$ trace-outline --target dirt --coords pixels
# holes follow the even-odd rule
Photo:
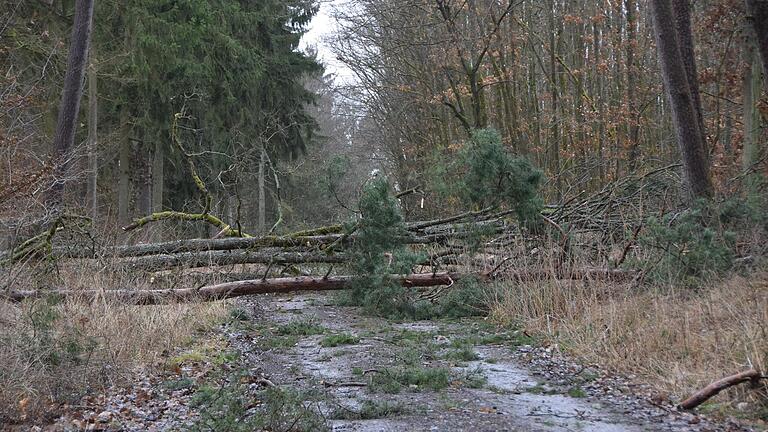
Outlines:
[[[747,430],[733,423],[718,423],[693,414],[678,412],[670,401],[653,401],[651,391],[626,379],[573,362],[553,347],[540,346],[523,333],[498,329],[481,319],[444,320],[424,322],[395,322],[363,315],[355,308],[334,306],[331,295],[313,293],[288,296],[263,296],[241,299],[235,305],[245,312],[242,321],[223,325],[211,351],[224,344],[227,350],[240,353],[236,362],[204,360],[182,362],[176,370],[146,375],[128,391],[122,387],[89,399],[75,412],[70,412],[53,425],[37,430],[189,430],[201,416],[199,408],[190,405],[197,385],[169,386],[167,382],[197,382],[227,370],[246,369],[254,388],[273,385],[323,396],[312,405],[325,419],[325,423],[332,431],[599,431],[700,431]],[[435,390],[429,383],[385,386],[394,371],[447,371],[448,381]],[[290,334],[290,325],[300,323],[315,326],[308,334]],[[346,345],[324,346],[332,335],[349,335]],[[360,418],[366,407],[375,406],[377,410]]]

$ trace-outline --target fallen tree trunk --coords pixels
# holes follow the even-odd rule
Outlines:
[[[195,301],[210,301],[248,295],[283,292],[341,290],[349,288],[354,276],[332,276],[328,277],[310,276],[252,279],[205,286],[201,288],[140,290],[79,290],[29,291],[13,290],[0,292],[0,299],[18,302],[28,299],[41,298],[52,295],[87,301],[102,298],[112,299],[126,304],[145,305]],[[421,273],[406,275],[391,275],[392,279],[407,287],[424,287],[444,285],[452,285],[455,281],[469,277],[485,280],[497,279],[500,274],[494,272],[472,273],[445,272],[435,273]],[[551,278],[568,279],[594,279],[611,280],[627,278],[637,273],[616,270],[596,269],[588,269],[562,272],[558,274],[546,271],[512,272],[504,273],[504,277],[519,280],[527,280]]]
[[[193,171],[192,175],[197,185],[207,196],[207,203],[205,211],[201,213],[190,213],[175,211],[166,211],[155,213],[149,215],[135,220],[129,225],[122,227],[122,230],[129,231],[139,228],[149,223],[164,220],[199,221],[204,221],[220,229],[222,234],[231,237],[251,237],[248,234],[239,232],[224,222],[219,218],[207,212],[211,200],[210,195],[195,172]]]
[[[16,302],[49,296],[55,296],[83,301],[91,301],[103,298],[133,305],[146,305],[200,301],[212,301],[243,296],[270,293],[285,293],[299,291],[316,291],[339,290],[348,288],[355,277],[349,276],[315,277],[302,276],[298,277],[248,280],[211,285],[198,288],[151,290],[69,290],[47,291],[11,291],[0,294],[0,298]],[[425,287],[443,285],[451,285],[454,281],[467,276],[455,273],[425,273],[427,274],[392,275],[392,279],[407,287]]]
[[[317,246],[335,241],[341,235],[325,235],[323,236],[294,237],[286,236],[275,236],[253,237],[248,238],[236,237],[213,239],[188,239],[157,243],[120,246],[106,248],[101,251],[96,251],[78,247],[53,247],[53,255],[62,258],[135,257],[152,255],[228,250],[256,249],[262,247],[280,247]]]
[[[151,256],[155,255],[218,251],[231,251],[240,250],[246,253],[264,248],[307,248],[307,252],[314,248],[315,252],[333,244],[353,242],[356,238],[355,234],[345,238],[340,234],[323,235],[296,237],[290,235],[286,236],[272,236],[241,238],[235,237],[215,239],[189,239],[158,243],[121,246],[112,247],[99,250],[75,246],[70,247],[62,246],[52,248],[52,256],[59,258],[69,258],[88,259],[100,257],[110,257],[119,258]],[[470,237],[477,234],[469,231],[403,236],[400,240],[405,244],[431,244]],[[490,234],[497,234],[503,232],[500,228]]]
[[[329,254],[321,252],[286,251],[278,249],[271,251],[240,251],[236,252],[226,251],[189,252],[174,254],[151,255],[139,257],[126,262],[126,266],[131,269],[152,272],[181,267],[190,268],[242,264],[271,264],[275,265],[316,263],[329,264],[345,263],[348,259],[344,254]]]
[[[717,380],[708,385],[680,403],[679,408],[685,410],[690,410],[700,405],[723,390],[732,386],[740,384],[749,381],[754,386],[758,385],[759,380],[763,378],[759,370],[751,369],[746,371]]]

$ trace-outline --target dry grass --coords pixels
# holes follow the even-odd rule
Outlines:
[[[573,282],[543,281],[521,285],[507,284],[494,305],[492,314],[498,321],[516,320],[530,330],[549,339],[585,361],[600,364],[611,369],[640,375],[650,384],[675,398],[680,398],[718,378],[755,366],[768,371],[768,274],[757,274],[750,278],[736,277],[695,290],[667,288],[639,288],[634,291],[627,286],[602,282]],[[758,403],[757,393],[738,388],[720,396],[718,401],[750,400]]]
[[[36,418],[45,413],[54,415],[57,404],[75,399],[87,392],[120,381],[137,367],[156,364],[163,353],[189,343],[196,332],[210,328],[225,315],[228,306],[222,302],[157,306],[128,306],[104,300],[88,304],[70,300],[55,305],[44,299],[17,304],[0,302],[0,379],[0,423],[22,421]],[[119,271],[107,261],[94,266],[75,263],[74,267],[59,269],[58,276],[52,280],[44,277],[15,279],[15,286],[26,288],[45,286],[64,286],[76,288],[142,288],[130,274]]]

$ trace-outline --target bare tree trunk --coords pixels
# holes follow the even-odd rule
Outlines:
[[[698,83],[698,76],[695,57],[693,40],[691,30],[691,11],[690,0],[673,0],[673,9],[675,16],[675,30],[677,35],[681,58],[685,67],[686,74],[695,113],[697,117],[698,126],[705,157],[708,157],[705,125],[703,121],[703,112]]]
[[[626,54],[627,97],[629,106],[628,132],[628,136],[630,148],[628,166],[628,170],[632,173],[636,168],[638,159],[640,155],[639,142],[639,116],[636,93],[635,58],[635,51],[637,40],[635,9],[636,5],[634,0],[625,0],[627,33]]]
[[[757,103],[759,99],[761,86],[760,78],[761,70],[754,34],[750,29],[747,33],[744,45],[744,59],[746,66],[743,72],[743,111],[744,141],[742,155],[742,167],[745,172],[749,172],[753,165],[758,161],[760,154],[759,134],[760,128],[760,118]],[[756,174],[752,173],[747,176],[745,183],[748,194],[753,195],[758,192]]]
[[[87,189],[87,209],[95,226],[98,214],[97,189],[98,166],[97,137],[98,105],[97,100],[97,75],[92,61],[88,73],[89,93],[88,97],[89,101],[88,124],[89,130],[87,146],[88,160]]]
[[[556,62],[558,29],[556,22],[555,12],[556,8],[555,1],[551,0],[549,5],[550,21],[550,80],[552,103],[552,111],[551,128],[552,132],[551,145],[551,162],[552,172],[556,179],[555,183],[558,202],[561,198],[562,191],[561,187],[560,164],[560,134],[558,112],[558,67]]]
[[[651,6],[659,59],[666,92],[672,108],[672,116],[678,144],[682,156],[683,168],[690,194],[693,198],[710,197],[713,192],[704,145],[694,98],[691,93],[695,87],[688,82],[696,77],[689,77],[683,57],[682,51],[688,52],[691,47],[681,50],[680,43],[671,0],[651,0]]]
[[[599,21],[592,22],[593,30],[594,79],[596,99],[598,112],[595,115],[595,124],[593,127],[593,132],[595,136],[595,148],[598,159],[597,164],[597,169],[599,185],[604,184],[606,163],[604,159],[604,151],[603,147],[605,131],[604,110],[604,89],[602,72],[600,71],[602,34]]]
[[[125,106],[123,109],[121,123],[124,136],[120,143],[119,152],[119,160],[118,197],[118,220],[121,225],[126,225],[129,221],[130,185],[130,152],[129,129],[127,117],[128,117]]]
[[[150,153],[149,144],[143,141],[136,142],[136,152],[134,160],[139,165],[135,170],[138,177],[137,185],[139,189],[136,206],[139,214],[145,215],[151,213],[152,201],[152,161],[150,158]]]
[[[266,159],[266,152],[262,141],[259,163],[258,184],[258,233],[266,233],[266,198],[265,181]]]
[[[248,295],[282,292],[340,290],[349,288],[355,278],[348,276],[314,277],[303,276],[299,277],[247,280],[193,288],[178,289],[144,290],[123,289],[117,290],[61,290],[53,292],[39,291],[20,291],[0,292],[0,299],[19,301],[54,294],[62,297],[90,301],[106,297],[128,304],[144,305],[199,301],[212,301]],[[403,286],[411,288],[450,285],[464,275],[453,273],[428,273],[424,274],[394,275],[389,276]]]
[[[152,212],[158,212],[163,211],[164,173],[164,147],[162,141],[155,138],[152,165]]]
[[[757,40],[757,45],[762,57],[763,72],[768,83],[768,1],[762,0],[746,0],[746,5],[748,20],[754,30]]]
[[[83,88],[91,34],[94,0],[77,0],[75,6],[75,12],[63,92],[59,109],[56,129],[54,139],[54,152],[53,156],[54,170],[54,183],[49,191],[48,202],[57,209],[60,207],[64,190],[64,183],[69,163],[69,153],[74,144],[75,132]]]

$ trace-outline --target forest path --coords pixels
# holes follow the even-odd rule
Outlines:
[[[248,364],[258,365],[259,373],[278,385],[322,392],[326,396],[320,405],[333,431],[566,431],[715,430],[693,416],[674,413],[659,408],[633,395],[631,387],[594,369],[570,363],[548,349],[534,347],[526,335],[513,332],[502,332],[480,319],[398,322],[362,315],[357,308],[335,306],[331,295],[311,293],[291,296],[265,296],[243,299],[240,303],[259,326],[277,329],[289,340],[264,340],[266,332],[256,330],[257,343],[246,333],[235,336],[233,342],[246,356]],[[263,349],[264,345],[283,348]]]
[[[337,306],[331,293],[305,293],[289,295],[263,295],[237,299],[229,319],[212,331],[202,333],[187,347],[166,355],[159,368],[146,368],[128,385],[115,386],[100,394],[90,395],[42,431],[251,431],[255,430],[410,431],[742,431],[738,425],[713,423],[702,417],[676,411],[670,402],[650,403],[650,390],[625,379],[571,362],[554,347],[537,346],[525,333],[500,329],[481,319],[398,322],[366,315],[358,308]]]

